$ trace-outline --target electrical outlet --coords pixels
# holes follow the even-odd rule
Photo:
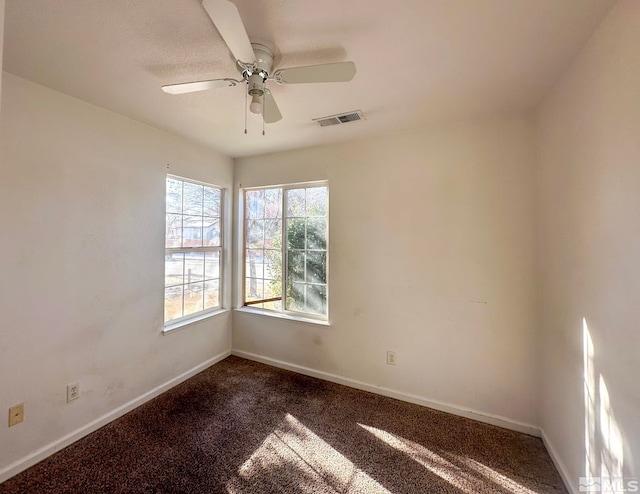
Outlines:
[[[396,352],[394,351],[387,351],[387,364],[390,365],[396,365]]]
[[[20,403],[9,408],[9,428],[20,423],[24,421],[24,403]]]
[[[79,387],[79,383],[73,383],[67,385],[67,402],[70,402],[75,400],[79,398],[80,389]]]

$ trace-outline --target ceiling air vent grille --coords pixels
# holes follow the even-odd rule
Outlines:
[[[357,111],[350,112],[336,115],[313,119],[313,121],[317,123],[322,127],[323,127],[347,123],[365,119],[361,111],[357,109]]]

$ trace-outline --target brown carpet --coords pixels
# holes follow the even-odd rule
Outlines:
[[[546,493],[567,493],[540,439],[433,410],[270,367],[236,357],[230,357],[0,485],[0,493],[190,493],[468,493],[539,494]]]

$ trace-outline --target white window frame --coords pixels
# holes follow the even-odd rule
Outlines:
[[[329,218],[330,214],[329,187],[328,180],[317,181],[249,187],[240,189],[239,198],[241,202],[240,214],[242,237],[240,244],[241,268],[241,292],[240,296],[241,304],[241,310],[273,315],[286,316],[293,319],[315,321],[322,323],[328,323],[330,306],[329,251]],[[287,206],[286,191],[310,187],[327,187],[327,213],[326,218],[327,222],[326,241],[326,314],[320,314],[288,310],[285,307],[285,296],[287,277],[288,255],[286,237],[286,210]],[[253,190],[282,189],[282,215],[281,219],[282,257],[281,301],[282,309],[277,309],[256,307],[252,304],[246,302],[246,285],[247,275],[246,271],[247,237],[247,222],[246,193]]]
[[[218,305],[214,307],[209,308],[173,319],[165,320],[163,315],[164,325],[164,331],[168,331],[205,318],[216,314],[223,310],[224,290],[224,269],[225,261],[224,257],[225,233],[225,189],[218,185],[170,174],[167,174],[165,178],[165,222],[167,214],[166,185],[168,179],[178,180],[184,183],[190,183],[204,186],[216,189],[220,191],[220,214],[218,218],[220,227],[220,239],[219,246],[185,247],[166,247],[167,232],[165,224],[165,255],[175,253],[182,253],[187,254],[201,252],[217,252],[219,256],[218,277]],[[166,294],[165,294],[163,306],[163,314],[165,309],[166,299]],[[182,215],[184,216],[184,194],[183,199]],[[165,261],[165,281],[166,279],[166,259]],[[186,287],[186,282],[181,285]],[[183,303],[184,305],[184,293],[183,295]]]

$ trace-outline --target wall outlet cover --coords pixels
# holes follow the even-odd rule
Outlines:
[[[396,352],[394,351],[387,351],[387,364],[390,365],[396,365]]]
[[[79,398],[79,383],[73,383],[67,385],[67,402],[70,402],[75,400]]]

